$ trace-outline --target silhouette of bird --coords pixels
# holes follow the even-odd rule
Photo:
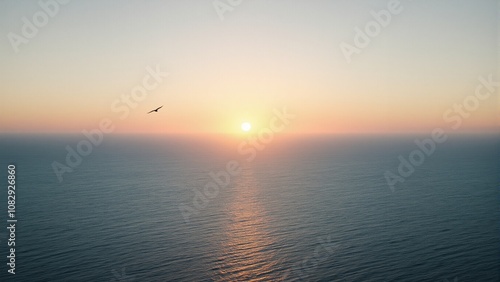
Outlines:
[[[148,114],[154,112],[158,112],[159,109],[163,107],[163,105],[155,109],[148,112]]]

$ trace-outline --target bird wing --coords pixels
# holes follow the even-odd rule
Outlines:
[[[155,109],[148,112],[148,114],[152,112],[156,112],[161,108],[163,107],[163,105]]]

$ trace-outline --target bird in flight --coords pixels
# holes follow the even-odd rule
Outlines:
[[[148,114],[154,112],[158,112],[159,109],[163,107],[163,105],[155,109],[148,112]]]

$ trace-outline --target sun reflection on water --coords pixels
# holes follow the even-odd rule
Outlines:
[[[213,280],[220,281],[281,281],[276,276],[277,268],[279,268],[279,261],[277,257],[276,243],[273,237],[268,233],[269,227],[269,219],[264,208],[259,201],[260,186],[255,178],[251,169],[246,169],[242,171],[242,175],[236,179],[233,189],[234,194],[226,205],[225,209],[229,219],[223,225],[222,230],[222,234],[220,239],[219,254],[216,264],[216,276]]]

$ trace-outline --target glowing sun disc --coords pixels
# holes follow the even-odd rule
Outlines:
[[[245,122],[241,124],[241,129],[246,132],[248,132],[251,128],[251,124],[249,122]]]

